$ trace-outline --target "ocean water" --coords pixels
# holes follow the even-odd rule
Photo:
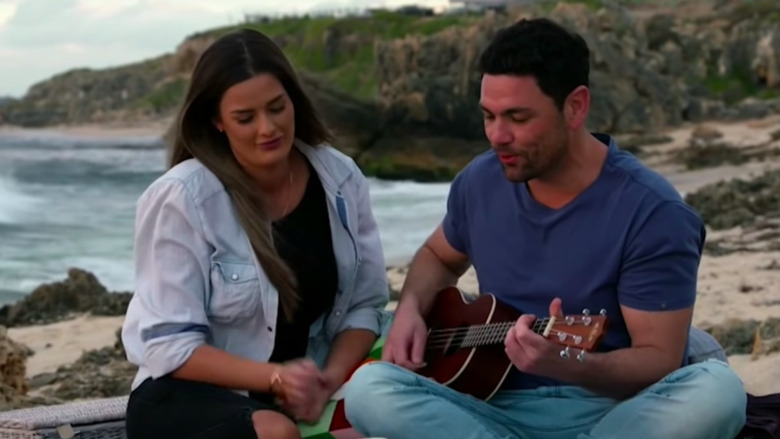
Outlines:
[[[165,170],[165,152],[157,137],[80,137],[53,132],[24,132],[0,132],[0,304],[18,300],[40,284],[63,279],[71,266],[92,271],[110,291],[133,291],[132,258],[135,201],[147,186]],[[385,256],[389,265],[406,262],[439,222],[445,210],[449,183],[420,183],[371,179],[372,206],[381,230]]]

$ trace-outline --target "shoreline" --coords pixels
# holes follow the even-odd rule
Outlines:
[[[0,135],[4,134],[34,136],[39,135],[58,135],[66,137],[70,137],[96,139],[130,137],[163,137],[172,120],[164,120],[153,122],[123,123],[117,123],[69,124],[54,125],[42,127],[26,127],[10,125],[0,125]]]

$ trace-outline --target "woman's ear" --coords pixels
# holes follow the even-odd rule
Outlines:
[[[224,130],[223,126],[221,122],[217,120],[215,120],[214,119],[213,124],[215,127],[219,132],[223,132]]]

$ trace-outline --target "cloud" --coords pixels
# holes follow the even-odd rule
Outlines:
[[[304,12],[324,0],[298,0],[294,2],[280,2],[276,0],[5,0],[0,1],[0,95],[21,96],[34,83],[66,70],[83,67],[102,68],[139,61],[174,51],[177,45],[187,36],[206,29],[241,22],[247,13],[273,14],[283,12]],[[447,0],[337,0],[338,3],[347,3],[354,7],[414,3],[446,3]]]
[[[3,67],[0,82],[0,95],[9,94],[20,97],[34,83],[66,70],[82,67],[101,68],[138,61],[172,51],[188,35],[199,30],[231,23],[231,11],[226,4],[242,2],[233,0],[221,0],[222,8],[215,8],[206,2],[163,1],[91,0],[57,0],[57,7],[52,7],[52,0],[26,0],[22,2],[3,1],[0,5],[0,63]]]
[[[0,0],[0,31],[5,24],[14,14],[17,6],[17,2],[9,0]]]

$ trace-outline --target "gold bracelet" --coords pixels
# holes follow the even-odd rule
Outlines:
[[[277,366],[272,373],[271,378],[270,387],[271,393],[275,394],[278,398],[284,399],[283,382],[281,375],[281,367]]]

